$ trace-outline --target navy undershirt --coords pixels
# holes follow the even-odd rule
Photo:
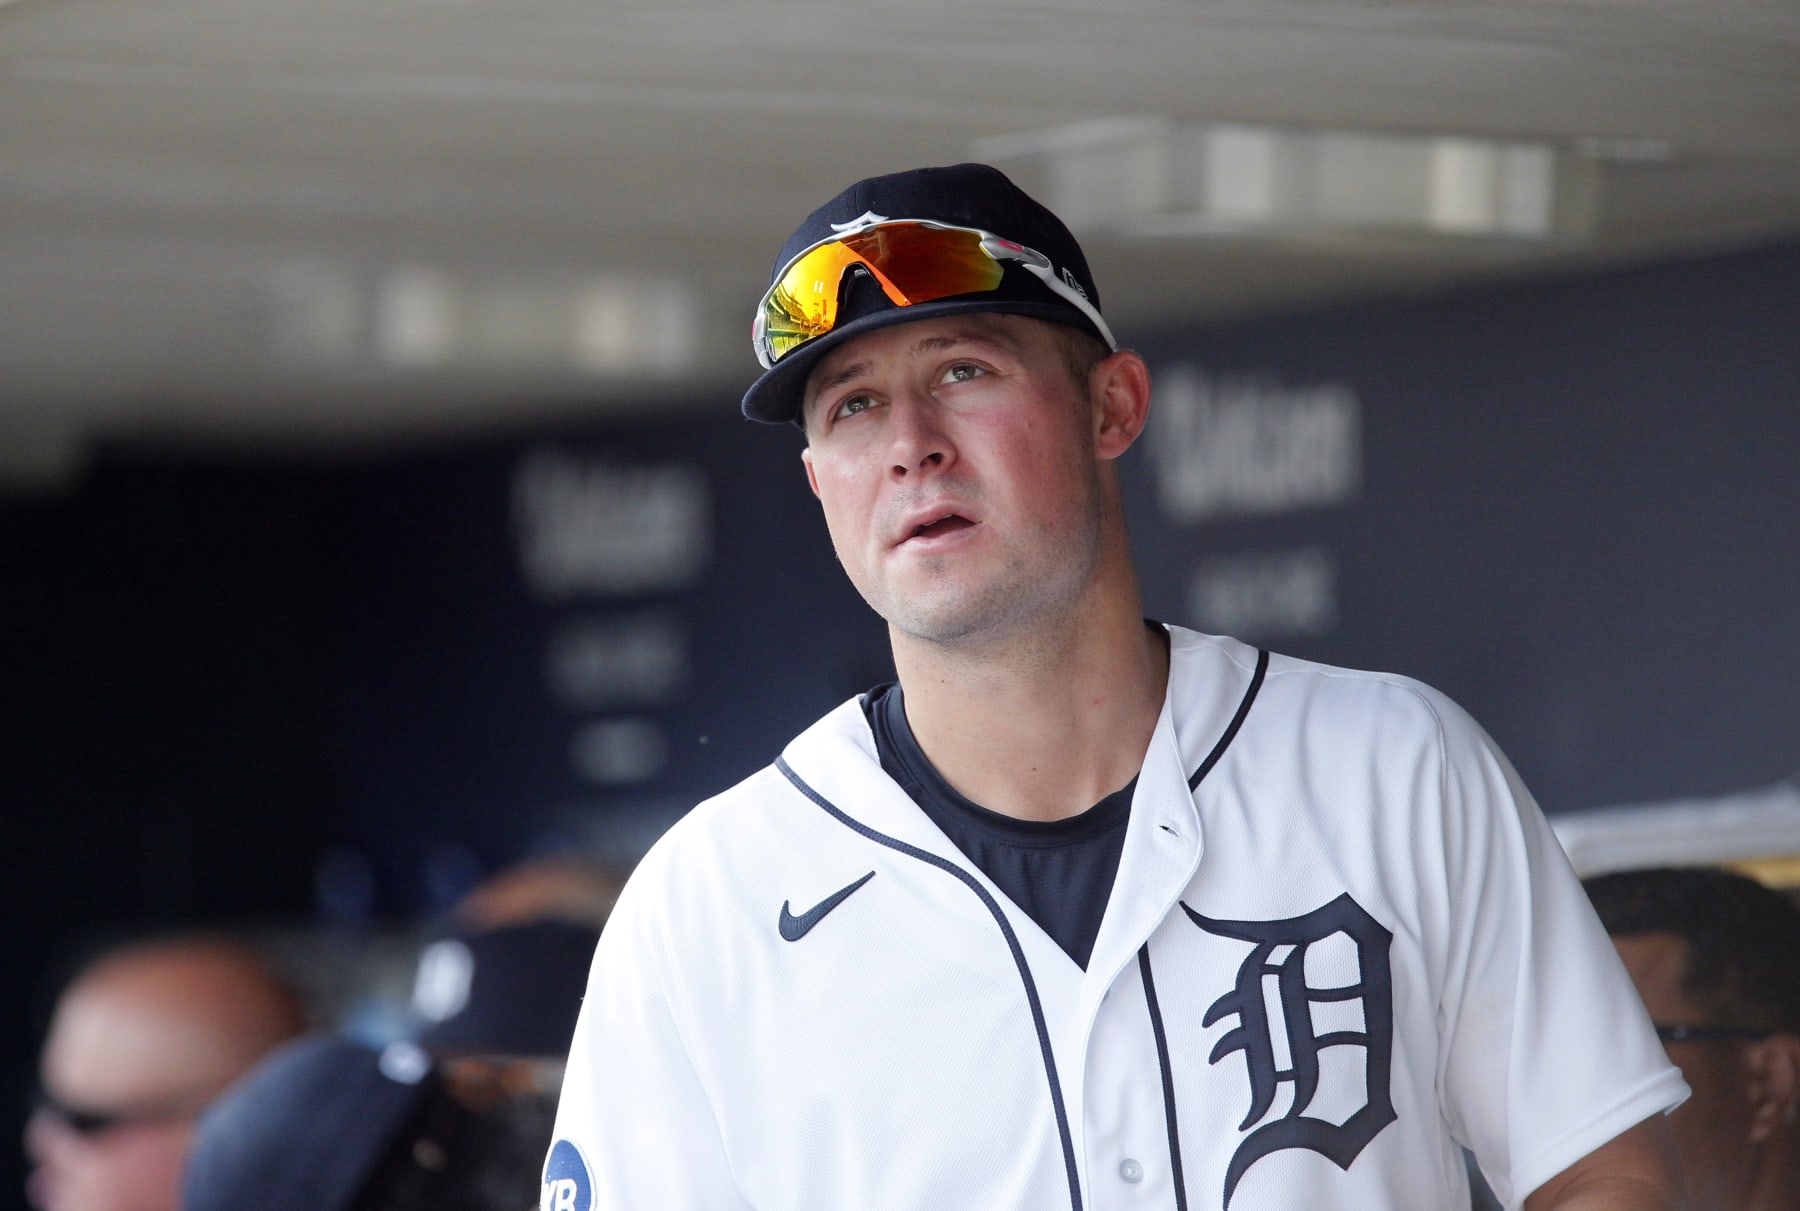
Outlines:
[[[1022,820],[986,809],[964,798],[941,777],[920,748],[906,719],[901,687],[891,682],[871,690],[861,698],[884,771],[900,785],[955,845],[1085,970],[1113,887],[1124,840],[1136,779],[1077,816],[1051,821]]]

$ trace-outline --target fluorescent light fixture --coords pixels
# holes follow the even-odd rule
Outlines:
[[[1081,124],[984,140],[974,149],[979,158],[1023,166],[1043,191],[1046,203],[1077,229],[1106,229],[1129,235],[1232,233],[1259,234],[1378,231],[1470,238],[1552,239],[1576,237],[1590,230],[1596,213],[1600,166],[1593,155],[1545,141],[1444,133],[1403,133],[1222,123],[1180,123],[1159,117]]]
[[[453,360],[463,339],[459,290],[446,274],[425,267],[405,267],[388,272],[380,284],[375,315],[376,344],[383,362],[400,367],[421,368],[445,364]]]
[[[698,313],[690,288],[675,279],[636,278],[612,276],[592,278],[577,291],[574,302],[573,360],[577,366],[592,372],[674,374],[687,369],[698,355]]]
[[[279,357],[348,366],[366,358],[388,368],[425,371],[491,367],[567,370],[597,376],[673,376],[690,372],[699,356],[701,317],[691,287],[683,281],[651,275],[612,274],[487,277],[459,274],[436,266],[404,265],[366,273],[349,266],[298,261],[284,266],[264,284],[271,323],[271,347]]]

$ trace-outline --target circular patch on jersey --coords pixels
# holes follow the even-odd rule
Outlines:
[[[539,1211],[592,1211],[593,1199],[591,1182],[585,1160],[576,1145],[567,1139],[558,1139],[553,1145],[546,1159]]]

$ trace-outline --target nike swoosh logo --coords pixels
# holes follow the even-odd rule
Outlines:
[[[859,879],[829,896],[811,908],[797,916],[792,913],[789,902],[784,901],[779,915],[778,926],[781,938],[790,942],[798,941],[829,913],[872,878],[876,872],[871,871]]]

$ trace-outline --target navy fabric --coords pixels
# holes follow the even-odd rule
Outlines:
[[[1055,271],[1100,311],[1100,298],[1080,245],[1059,218],[991,166],[978,164],[918,169],[865,179],[851,186],[809,216],[781,248],[770,274],[771,284],[792,259],[813,245],[831,238],[835,229],[871,213],[890,219],[921,219],[988,231],[1041,253],[1050,260]],[[840,300],[840,320],[833,330],[793,349],[757,379],[742,398],[742,411],[750,419],[773,423],[798,421],[805,383],[813,364],[833,346],[852,336],[884,326],[952,314],[984,312],[1019,314],[1075,326],[1106,340],[1079,310],[1018,265],[1008,265],[997,290],[896,307],[879,289],[848,292]],[[859,275],[846,274],[853,284]]]
[[[278,1048],[209,1107],[200,1120],[184,1174],[183,1211],[349,1211],[384,1155],[440,1087],[441,1077],[421,1050],[404,1043],[380,1051],[348,1038],[317,1034]]]
[[[1115,881],[1136,780],[1076,816],[1054,821],[1021,820],[983,808],[961,795],[940,776],[916,742],[905,717],[903,695],[897,683],[871,690],[861,702],[871,725],[883,768],[957,846],[1016,905],[1028,914],[1076,963],[1085,969]]]
[[[565,1058],[574,1031],[599,931],[591,926],[558,921],[535,921],[488,930],[455,930],[430,944],[421,956],[420,975],[414,994],[414,1010],[421,1020],[416,1040],[434,1055],[476,1054],[552,1058]],[[435,958],[448,958],[446,950],[458,956],[462,985],[448,1004],[431,1004],[421,988]]]

